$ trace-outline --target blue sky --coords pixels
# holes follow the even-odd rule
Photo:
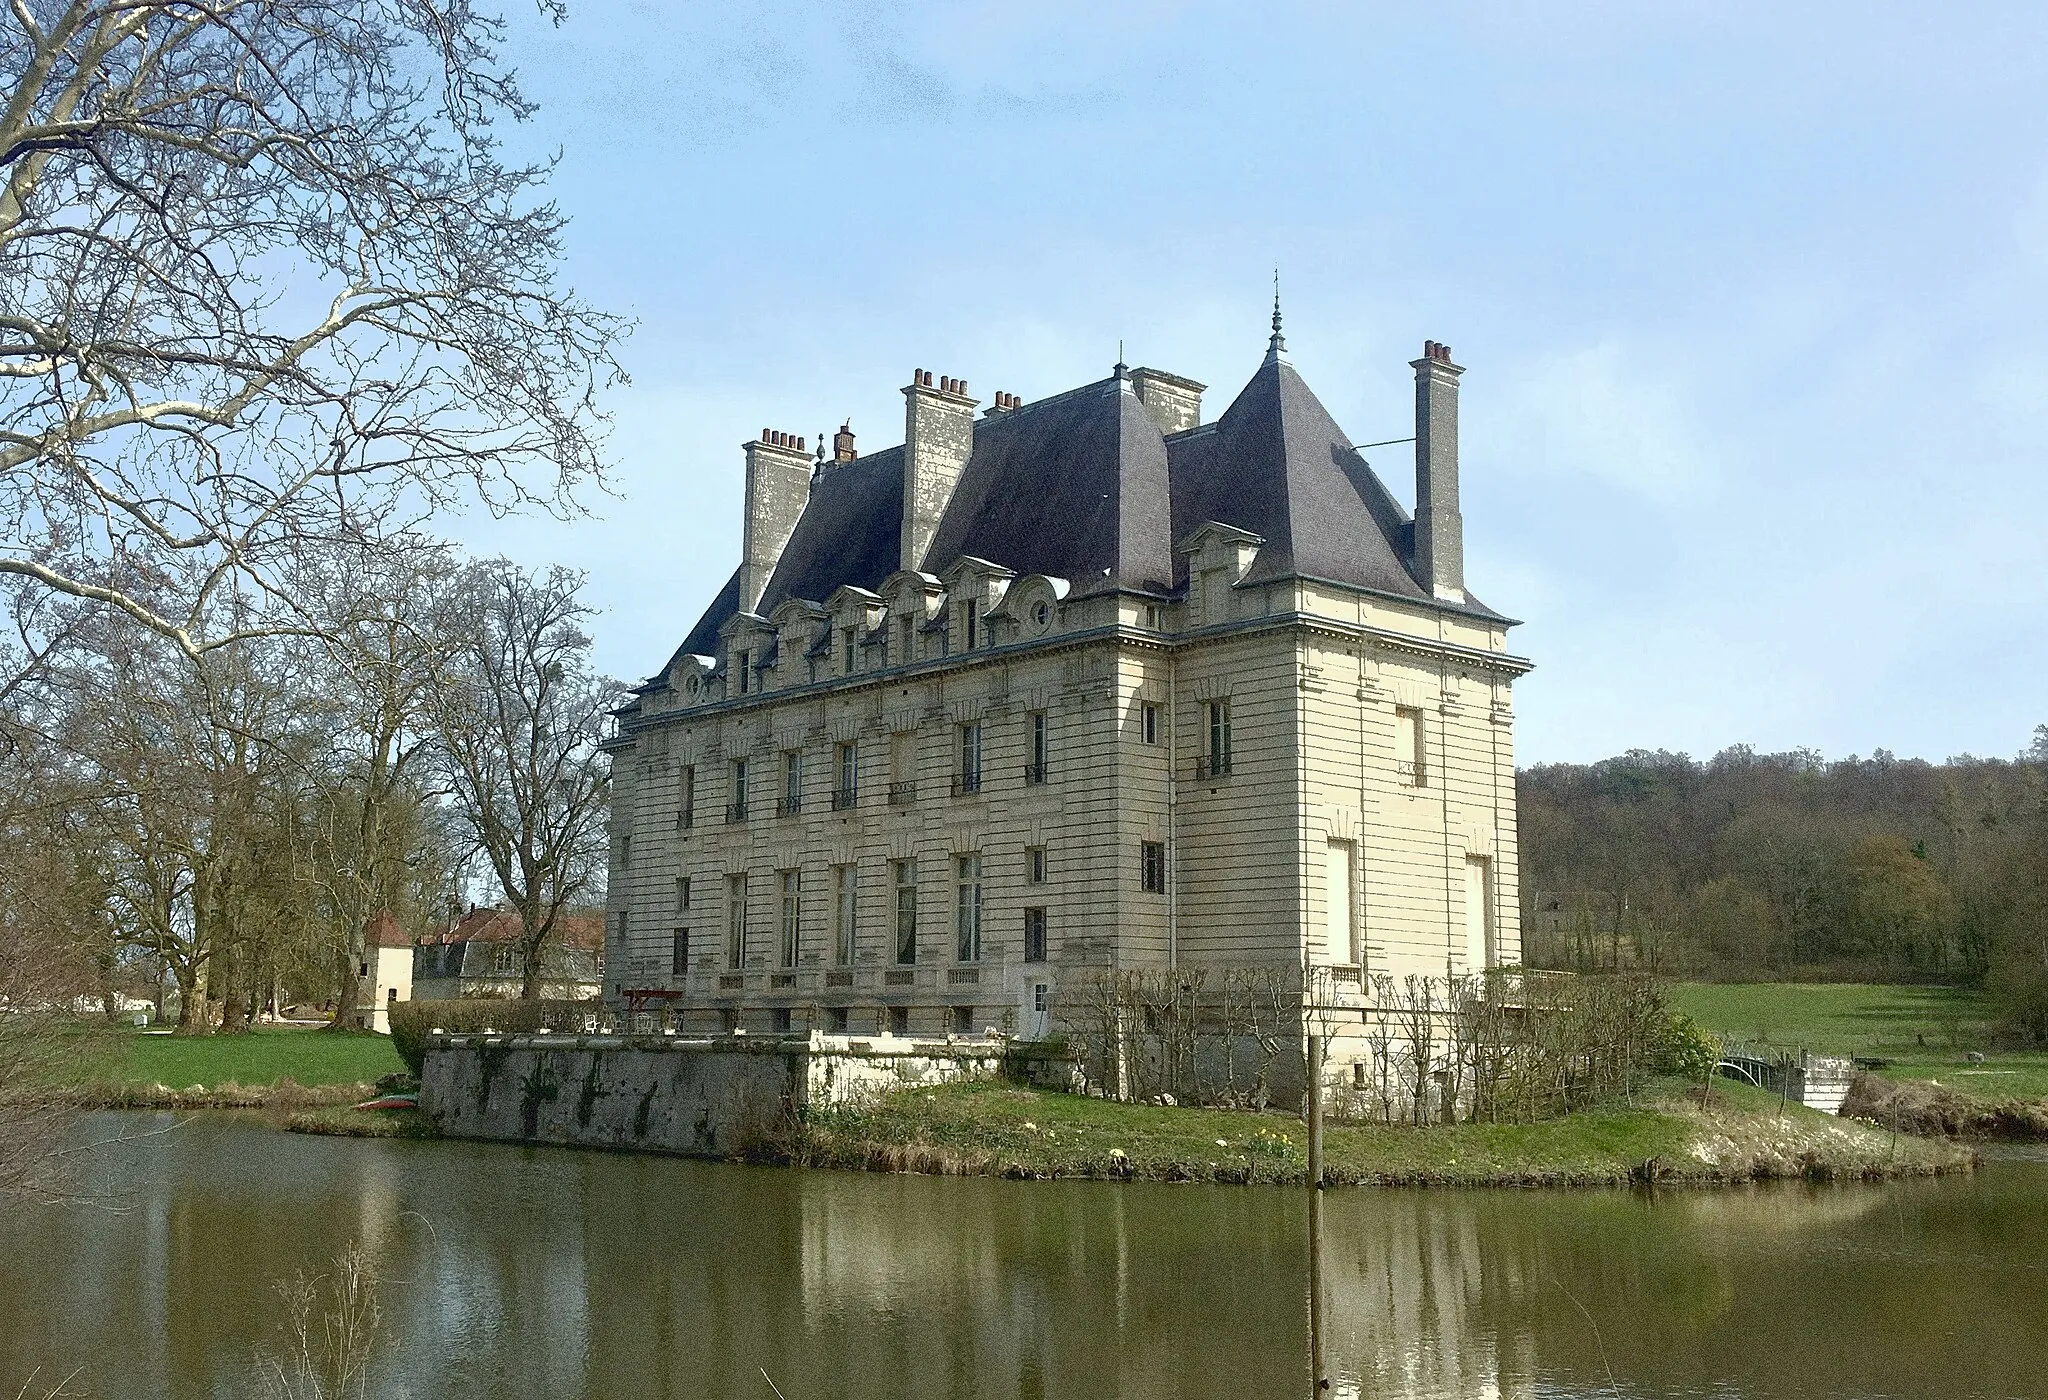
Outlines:
[[[1487,603],[1525,621],[1512,643],[1539,664],[1518,693],[1522,761],[1585,760],[1636,747],[2013,754],[2048,710],[2048,8],[1712,5],[690,4],[573,2],[559,30],[514,11],[510,51],[541,111],[513,142],[561,156],[552,192],[572,218],[566,276],[589,300],[639,321],[624,353],[633,383],[611,393],[616,492],[577,522],[465,520],[451,528],[470,548],[588,570],[602,666],[636,680],[660,665],[737,560],[742,442],[765,425],[811,436],[849,416],[865,450],[901,440],[901,387],[918,366],[1033,398],[1103,376],[1117,355],[1204,380],[1213,417],[1257,367],[1278,264],[1293,361],[1356,441],[1407,436],[1421,340],[1447,340],[1462,364],[1468,579]],[[1412,500],[1412,456],[1391,447],[1368,454],[1399,495]]]

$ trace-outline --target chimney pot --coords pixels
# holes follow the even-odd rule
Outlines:
[[[922,387],[933,387],[933,376],[931,372],[922,372],[921,383]]]
[[[964,396],[968,393],[968,383],[963,379],[956,381],[956,392]]]

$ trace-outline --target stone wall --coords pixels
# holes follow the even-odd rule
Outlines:
[[[450,1137],[652,1151],[721,1158],[745,1155],[768,1142],[792,1113],[807,1106],[864,1102],[894,1089],[992,1076],[1000,1069],[1004,1045],[991,1040],[921,1041],[881,1037],[859,1040],[821,1035],[788,1038],[585,1035],[441,1035],[428,1039],[422,1075],[421,1109],[441,1133]]]

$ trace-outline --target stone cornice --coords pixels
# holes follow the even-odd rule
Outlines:
[[[769,711],[786,704],[919,683],[1109,642],[1141,651],[1176,651],[1261,633],[1297,630],[1431,659],[1439,659],[1513,678],[1534,669],[1528,658],[1297,611],[1254,617],[1170,635],[1119,623],[1043,638],[1012,642],[849,677],[839,677],[643,716],[600,745],[608,753],[633,747],[640,733],[684,722]]]

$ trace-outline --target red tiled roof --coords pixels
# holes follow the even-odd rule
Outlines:
[[[516,913],[509,909],[481,907],[472,909],[435,933],[430,941],[441,943],[469,942],[506,943],[519,941],[522,926]],[[604,940],[604,917],[601,911],[564,912],[557,920],[553,937],[559,944],[580,949],[601,950]]]
[[[388,910],[381,910],[365,924],[365,946],[401,948],[413,946],[414,940],[406,934]]]

